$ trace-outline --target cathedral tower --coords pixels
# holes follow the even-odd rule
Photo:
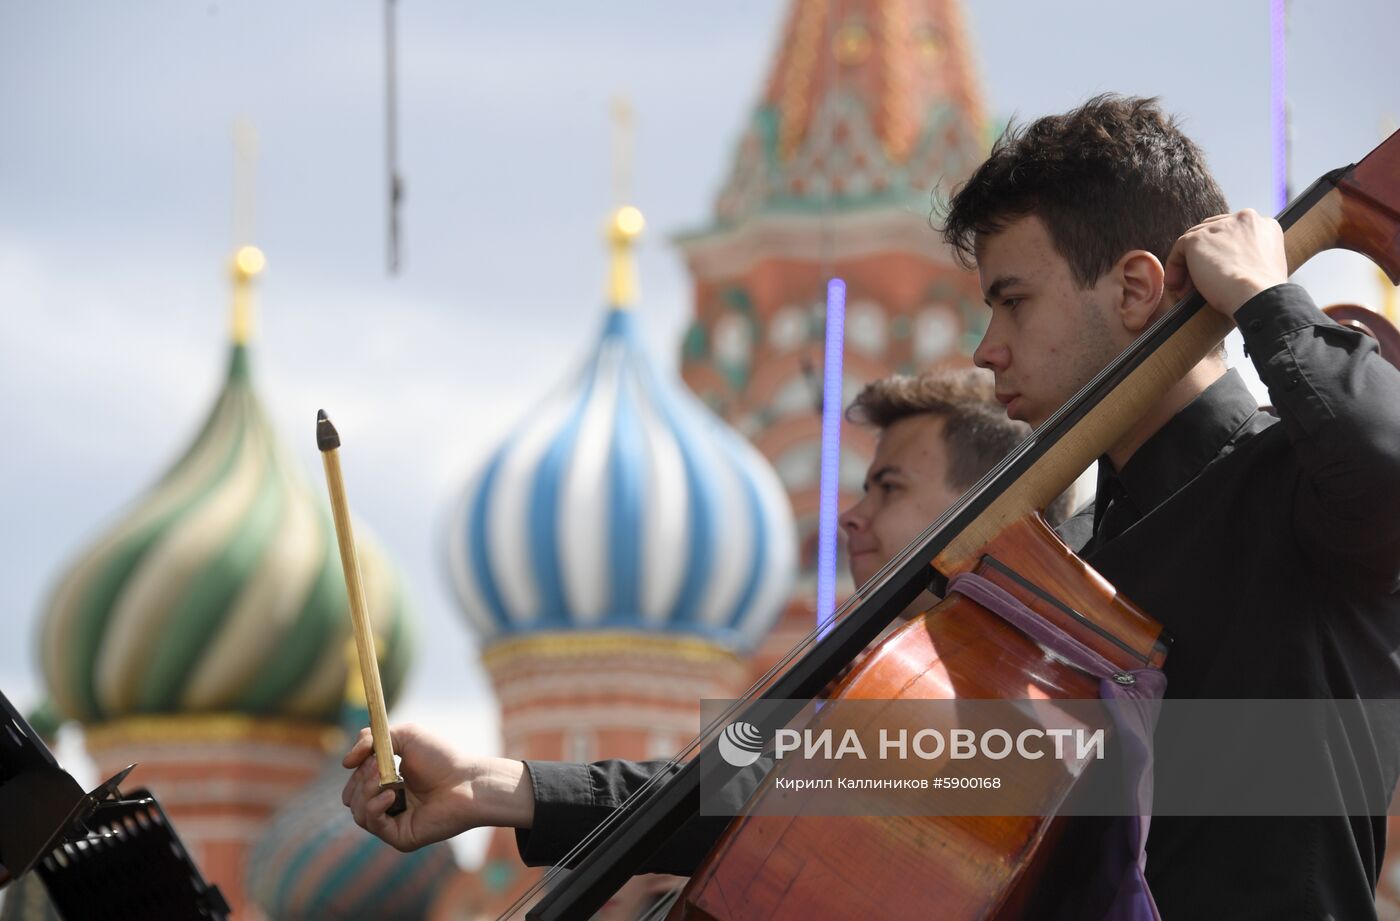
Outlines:
[[[747,120],[709,225],[677,241],[694,280],[695,317],[683,344],[682,372],[689,387],[755,444],[776,468],[795,508],[801,551],[802,584],[759,664],[765,665],[812,625],[820,474],[820,410],[826,280],[838,275],[847,285],[843,403],[866,382],[885,374],[967,363],[982,329],[980,292],[929,224],[936,194],[965,177],[984,155],[985,118],[960,0],[793,0],[759,103]],[[856,499],[874,445],[870,433],[844,426],[840,483],[842,507]]]

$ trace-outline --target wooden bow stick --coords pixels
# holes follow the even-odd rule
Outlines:
[[[388,810],[388,815],[400,815],[406,808],[405,784],[394,767],[392,741],[389,732],[386,709],[358,560],[339,459],[340,438],[323,409],[317,415],[317,444],[322,455],[352,618],[354,635],[370,720],[370,725],[381,790],[392,789],[395,793],[395,800]]]

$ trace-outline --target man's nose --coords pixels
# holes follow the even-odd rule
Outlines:
[[[838,519],[841,529],[847,533],[848,537],[865,527],[864,517],[858,513],[863,502],[858,502],[842,512]]]
[[[992,328],[991,325],[974,351],[973,356],[974,363],[979,367],[996,372],[1004,371],[1009,366],[1010,351],[998,338],[994,338]]]

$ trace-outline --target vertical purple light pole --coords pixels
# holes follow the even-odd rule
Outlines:
[[[1289,179],[1289,134],[1286,88],[1286,0],[1270,0],[1271,28],[1271,104],[1274,176],[1276,212],[1283,210],[1290,198]]]
[[[835,596],[840,460],[840,435],[843,404],[843,357],[846,287],[843,279],[832,277],[827,284],[824,370],[823,384],[816,614],[818,624],[824,624],[835,610]]]

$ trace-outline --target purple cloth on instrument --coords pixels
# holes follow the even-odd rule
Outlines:
[[[1124,758],[1124,776],[1130,800],[1139,812],[1116,822],[1100,864],[1116,895],[1101,921],[1161,921],[1145,878],[1145,845],[1149,828],[1153,782],[1152,765],[1153,731],[1167,679],[1159,669],[1120,670],[1102,656],[1023,605],[1018,599],[988,580],[971,572],[953,578],[945,594],[956,592],[1003,618],[1038,644],[1083,671],[1098,678],[1100,699],[1116,701],[1112,711]]]

